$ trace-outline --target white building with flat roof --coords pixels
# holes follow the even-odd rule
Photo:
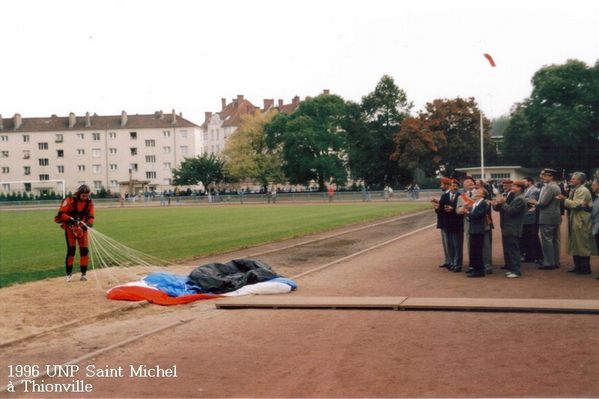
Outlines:
[[[95,115],[76,116],[73,112],[67,117],[52,116],[48,117],[22,118],[19,113],[10,118],[0,118],[0,193],[25,192],[39,194],[52,190],[58,192],[60,188],[53,184],[45,184],[44,181],[64,180],[67,192],[74,192],[79,185],[87,183],[94,191],[105,189],[115,193],[133,192],[131,182],[137,182],[133,195],[143,191],[160,191],[172,189],[172,169],[178,167],[185,158],[196,156],[196,137],[200,137],[200,127],[173,112],[165,114],[161,111],[144,115],[129,115],[124,111],[119,115],[100,116]]]

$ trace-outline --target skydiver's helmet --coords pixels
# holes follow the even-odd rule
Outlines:
[[[89,186],[85,184],[82,184],[77,190],[74,195],[78,198],[80,198],[80,195],[83,194],[90,194],[91,190]]]

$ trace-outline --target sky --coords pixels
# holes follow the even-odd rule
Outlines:
[[[264,98],[283,99],[288,104],[293,96],[317,96],[324,88],[348,100],[357,101],[372,91],[383,75],[390,75],[414,104],[413,113],[422,110],[425,104],[437,98],[474,97],[489,118],[509,113],[510,108],[530,95],[532,75],[543,66],[578,59],[592,66],[599,58],[599,2],[591,0],[545,1],[394,0],[224,0],[4,0],[0,29],[2,60],[0,71],[0,113],[5,119],[19,113],[24,117],[66,116],[71,112],[82,116],[87,111],[101,115],[118,115],[123,110],[130,114],[150,114],[157,110],[181,112],[185,118],[201,125],[205,111],[220,111],[222,97],[230,100],[241,94],[257,106],[262,106]],[[498,66],[492,68],[482,53],[490,53]]]

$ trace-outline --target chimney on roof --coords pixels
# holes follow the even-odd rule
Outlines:
[[[125,127],[127,123],[127,115],[126,111],[123,110],[121,113],[121,127]]]
[[[294,105],[298,105],[300,101],[300,100],[299,96],[296,95],[292,100],[292,104]]]
[[[76,123],[76,117],[74,113],[72,112],[70,112],[69,115],[69,122],[68,126],[69,128],[73,128]]]
[[[205,112],[205,120],[207,123],[210,119],[212,115],[212,112]]]
[[[323,95],[327,96],[330,95],[330,90],[328,89],[324,89],[323,91]]]
[[[283,107],[283,99],[279,99],[278,102],[278,106],[279,108]]]
[[[3,121],[1,113],[0,116],[0,131],[3,131]]]
[[[225,111],[224,110],[226,107],[226,98],[221,98],[221,104],[222,108],[221,111]]]
[[[91,122],[90,113],[88,112],[86,112],[85,117],[85,127],[91,127]]]
[[[244,96],[242,95],[237,95],[237,103],[239,104],[244,100]]]
[[[172,109],[172,119],[171,124],[175,125],[176,123],[177,125],[177,118],[176,120],[177,116],[175,110],[176,109]]]
[[[274,106],[274,99],[265,99],[263,100],[264,104],[264,110],[266,111]]]
[[[22,119],[20,114],[18,113],[16,113],[13,118],[14,126],[14,130],[16,130],[20,128],[22,124]]]

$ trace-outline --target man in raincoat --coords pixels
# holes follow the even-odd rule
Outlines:
[[[590,256],[596,252],[595,244],[592,233],[592,226],[591,213],[588,211],[592,202],[591,192],[584,185],[586,178],[585,174],[581,172],[573,173],[570,181],[571,187],[568,197],[559,194],[558,198],[564,201],[564,205],[568,212],[568,253],[573,256],[574,266],[569,272],[580,274],[591,274],[590,260]]]

